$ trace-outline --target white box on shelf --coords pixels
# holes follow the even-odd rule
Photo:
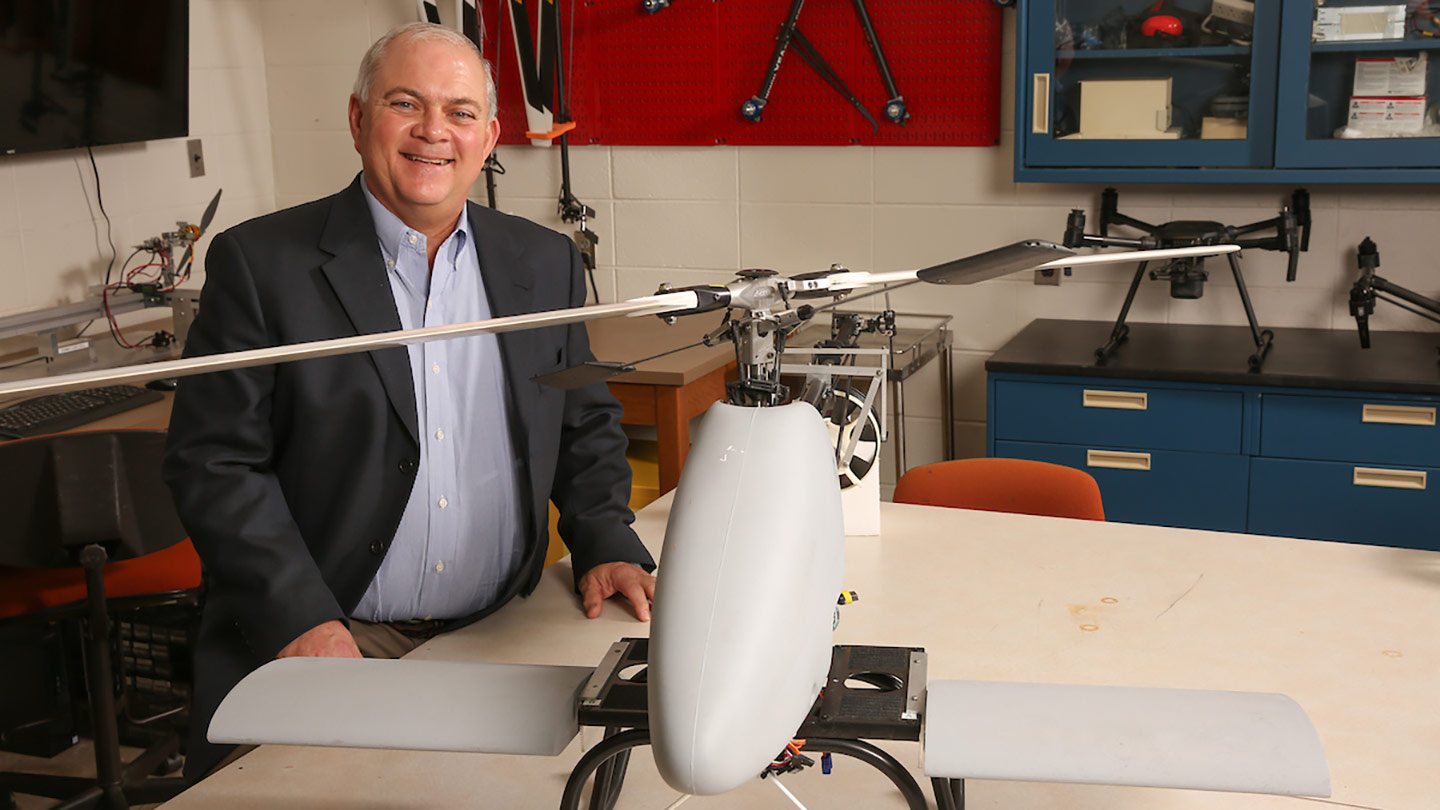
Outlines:
[[[1326,6],[1316,8],[1313,30],[1313,40],[1319,42],[1379,39],[1404,39],[1406,4],[1393,4],[1362,6]]]
[[[1426,105],[1426,98],[1369,97],[1357,97],[1351,99],[1347,123],[1349,127],[1369,133],[1399,134],[1420,132],[1423,128]]]
[[[1356,57],[1352,92],[1352,96],[1365,97],[1395,96],[1400,97],[1424,97],[1427,93],[1426,79],[1429,59],[1424,51],[1417,54],[1382,58]]]

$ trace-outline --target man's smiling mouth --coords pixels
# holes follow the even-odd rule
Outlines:
[[[401,153],[409,160],[430,165],[447,165],[453,162],[453,159],[431,158],[416,155]]]

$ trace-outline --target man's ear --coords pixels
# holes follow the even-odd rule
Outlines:
[[[362,117],[364,112],[363,107],[359,99],[355,96],[351,94],[348,104],[348,119],[350,131],[357,150],[359,152],[359,137]]]
[[[485,154],[488,157],[498,143],[501,131],[498,117],[490,119],[487,123],[487,146]]]

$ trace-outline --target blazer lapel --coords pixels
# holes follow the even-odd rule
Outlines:
[[[358,335],[371,334],[402,329],[371,217],[359,184],[362,180],[358,175],[354,182],[336,197],[319,247],[334,256],[321,267]],[[414,440],[419,441],[413,382],[407,350],[401,346],[369,352],[387,397]]]

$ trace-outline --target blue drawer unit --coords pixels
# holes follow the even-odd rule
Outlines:
[[[1109,339],[1109,322],[1035,320],[988,360],[988,454],[1047,461],[1086,470],[1099,482],[1108,520],[1440,550],[1440,425],[1440,369],[1435,360],[1440,334],[1388,333],[1366,352],[1349,330],[1275,329],[1274,345],[1259,372],[1247,368],[1254,341],[1246,327],[1132,324],[1130,335],[1105,365],[1096,365],[1093,348]]]
[[[1281,395],[1264,395],[1261,401],[1261,454],[1267,457],[1353,461],[1384,459],[1390,463],[1421,466],[1440,463],[1440,429],[1436,425],[1436,404],[1422,401],[1389,399],[1382,397],[1365,398]]]
[[[1100,486],[1107,520],[1191,528],[1239,532],[1246,530],[1249,460],[1242,455],[1169,451],[1139,451],[1061,444],[996,441],[994,455],[1050,462],[1081,469],[1091,474]]]
[[[1440,470],[1420,468],[1378,467],[1348,463],[1257,458],[1251,460],[1249,530],[1253,533],[1426,549],[1440,551]]]
[[[1239,393],[1167,387],[1082,383],[1021,382],[1008,380],[995,382],[995,438],[1048,442],[1067,442],[1084,435],[1086,441],[1113,447],[1149,448],[1237,453],[1241,452],[1242,399]]]

